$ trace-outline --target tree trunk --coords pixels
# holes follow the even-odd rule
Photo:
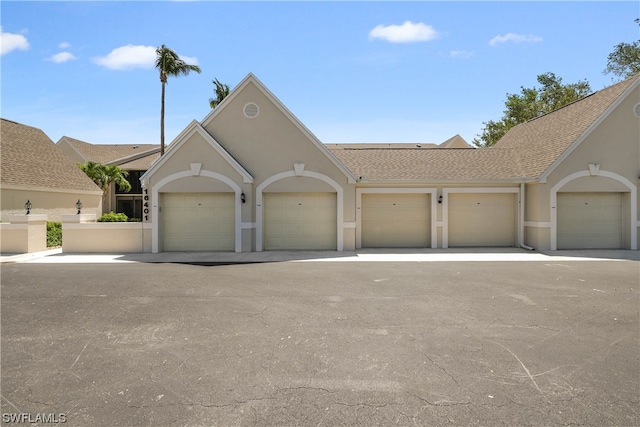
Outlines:
[[[164,125],[165,103],[165,82],[162,82],[161,108],[161,116],[160,129],[161,133],[160,137],[161,147],[161,156],[163,156],[165,151],[164,130]]]

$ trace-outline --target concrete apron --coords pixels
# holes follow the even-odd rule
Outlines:
[[[274,262],[439,262],[473,261],[477,262],[516,261],[522,262],[539,261],[547,262],[597,260],[640,260],[640,252],[627,250],[570,250],[538,252],[515,248],[456,248],[454,249],[359,249],[355,251],[271,251],[246,253],[224,252],[165,252],[156,254],[146,253],[118,254],[82,254],[62,253],[61,249],[56,249],[27,254],[9,255],[0,255],[0,263],[116,263],[127,262],[200,264],[205,265]]]

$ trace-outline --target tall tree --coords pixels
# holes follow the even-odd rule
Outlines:
[[[537,76],[537,81],[543,86],[539,88],[521,88],[521,94],[507,94],[507,98],[503,117],[497,121],[491,120],[483,123],[484,127],[481,134],[472,141],[475,145],[481,147],[489,147],[495,144],[511,128],[519,124],[553,111],[558,108],[587,96],[591,91],[590,85],[586,80],[571,84],[563,85],[561,78],[549,72]]]
[[[215,91],[216,98],[209,98],[209,104],[212,109],[222,102],[223,99],[228,95],[230,91],[230,87],[226,84],[220,83],[216,77],[212,82],[215,86]]]
[[[173,76],[177,77],[181,75],[188,75],[192,70],[198,73],[202,72],[198,66],[188,64],[181,59],[178,54],[164,45],[156,49],[156,58],[155,67],[159,70],[160,80],[162,84],[161,107],[161,156],[165,152],[164,129],[165,97],[165,84],[166,86],[168,76]]]
[[[617,76],[624,79],[640,73],[640,39],[630,44],[628,43],[619,43],[608,56],[607,66],[603,72],[604,74],[608,74],[612,73]],[[634,22],[640,25],[640,17],[634,21]]]
[[[118,186],[121,191],[128,192],[132,189],[131,184],[127,181],[128,171],[116,165],[107,165],[90,161],[86,163],[78,163],[78,167],[103,191],[103,202],[107,201],[109,206],[109,210],[111,210],[109,194],[111,184],[114,183]]]

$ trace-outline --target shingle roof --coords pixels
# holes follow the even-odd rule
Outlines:
[[[473,149],[405,149],[401,148],[363,149],[351,148],[349,149],[332,149],[333,154],[349,168],[357,176],[365,180],[378,181],[437,180],[450,181],[499,180],[518,180],[522,175],[522,170],[516,154],[513,150],[505,150],[489,148]]]
[[[120,164],[119,166],[127,170],[148,170],[155,161],[160,158],[160,152],[155,152],[142,157],[138,158],[134,160]]]
[[[615,101],[640,78],[636,76],[601,90],[553,112],[514,127],[494,147],[477,149],[423,148],[410,148],[399,145],[386,144],[377,148],[370,144],[359,147],[355,144],[339,146],[328,146],[332,153],[356,175],[364,180],[379,181],[425,180],[432,181],[512,180],[516,181],[537,179],[577,140],[581,137],[598,118],[602,116]]]
[[[100,163],[121,165],[127,162],[129,159],[134,160],[140,157],[144,157],[146,152],[150,152],[146,155],[152,155],[160,150],[160,145],[154,144],[93,144],[65,136],[64,138],[71,144],[89,161]]]
[[[588,129],[607,109],[618,98],[636,81],[640,80],[640,76],[635,76],[594,93],[584,98],[545,115],[516,126],[509,131],[493,148],[511,149],[517,152],[523,167],[523,173],[528,177],[537,178],[548,169],[559,156],[573,143],[585,133]]]
[[[60,150],[42,130],[4,119],[0,119],[0,184],[5,185],[12,185],[70,190],[95,191],[101,193],[100,189]]]

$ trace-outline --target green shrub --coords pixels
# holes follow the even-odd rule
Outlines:
[[[123,213],[118,213],[110,212],[103,214],[99,219],[98,217],[97,222],[126,222],[128,221],[128,217]]]
[[[47,221],[47,247],[61,246],[62,242],[62,224],[63,223],[59,222]]]

